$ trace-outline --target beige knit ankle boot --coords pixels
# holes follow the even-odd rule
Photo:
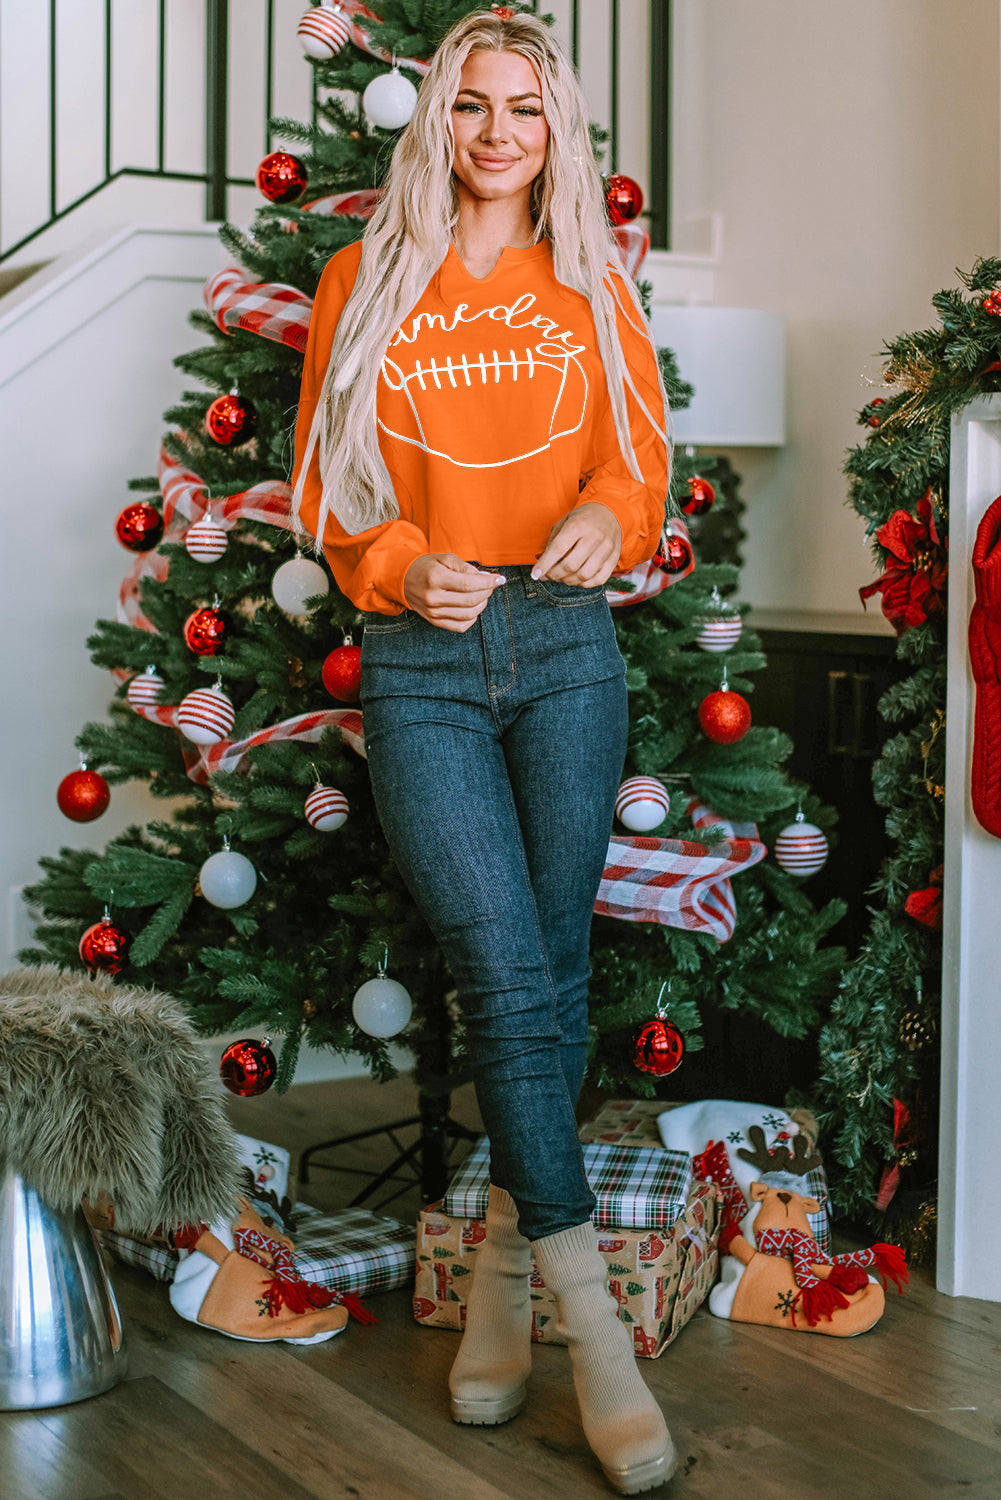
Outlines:
[[[672,1477],[677,1458],[662,1413],[638,1372],[629,1329],[620,1321],[606,1285],[607,1267],[599,1252],[591,1223],[586,1223],[534,1242],[531,1247],[539,1272],[556,1299],[559,1327],[569,1347],[584,1433],[611,1486],[620,1494],[633,1495],[659,1486]]]
[[[476,1269],[468,1300],[464,1335],[449,1377],[452,1419],[460,1424],[495,1425],[514,1417],[524,1404],[528,1377],[531,1371],[531,1310],[529,1285],[532,1263],[528,1241],[518,1232],[518,1212],[508,1192],[491,1185],[486,1218],[486,1239],[476,1255]]]

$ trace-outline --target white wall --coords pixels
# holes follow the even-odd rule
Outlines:
[[[723,254],[715,275],[715,301],[721,305],[764,307],[786,315],[788,331],[788,443],[782,451],[735,452],[748,503],[744,596],[759,606],[859,612],[857,589],[874,575],[862,524],[845,504],[844,451],[862,439],[853,415],[875,392],[864,377],[879,379],[883,341],[935,321],[929,299],[979,256],[999,253],[999,8],[996,0],[837,0],[676,0],[675,211],[678,217],[716,211],[723,216]]]

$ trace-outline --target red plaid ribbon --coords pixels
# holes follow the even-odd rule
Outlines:
[[[725,839],[711,849],[694,841],[636,836],[612,836],[594,912],[633,921],[648,921],[692,931],[707,931],[721,943],[731,938],[736,920],[736,907],[729,877],[758,863],[767,852],[754,824],[735,825],[718,818],[694,799],[686,807],[695,829],[716,826],[724,829]]]
[[[230,267],[209,278],[204,287],[204,299],[210,313],[224,333],[238,328],[261,335],[304,353],[313,301],[294,287],[276,283],[247,283],[241,270]]]

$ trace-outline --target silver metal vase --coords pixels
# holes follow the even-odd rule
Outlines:
[[[118,1306],[95,1239],[82,1211],[58,1212],[49,1207],[17,1172],[8,1172],[0,1188],[0,1409],[38,1409],[79,1401],[109,1389],[121,1379],[126,1369],[126,1351]]]

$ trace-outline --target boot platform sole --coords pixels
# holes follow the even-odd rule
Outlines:
[[[661,1456],[645,1463],[632,1466],[627,1470],[617,1470],[601,1466],[607,1482],[619,1495],[632,1496],[654,1489],[668,1482],[674,1475],[677,1465],[677,1459],[673,1448],[669,1447]]]
[[[523,1409],[528,1388],[524,1385],[499,1397],[479,1398],[466,1398],[451,1396],[451,1417],[454,1422],[464,1425],[499,1425],[512,1419]]]

